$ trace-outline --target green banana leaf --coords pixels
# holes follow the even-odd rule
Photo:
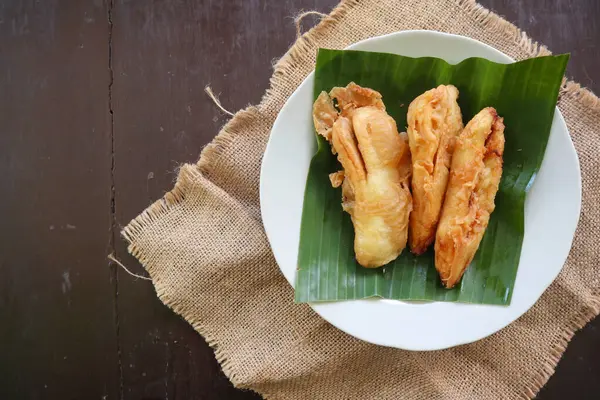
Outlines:
[[[406,248],[397,259],[384,267],[375,269],[364,268],[355,262],[353,246],[354,232],[350,216],[341,208],[341,189],[332,188],[327,174],[342,169],[325,139],[316,135],[318,150],[311,162],[306,185],[302,219],[295,296],[296,302],[330,301],[378,297],[401,300],[429,300],[504,305],[510,304],[521,250],[524,231],[524,203],[526,195],[542,162],[550,131],[559,89],[569,56],[563,55],[535,58],[511,64],[500,64],[479,58],[470,58],[454,66],[438,58],[414,58],[382,53],[320,49],[316,62],[314,96],[335,86],[345,86],[352,81],[380,92],[389,114],[396,120],[399,130],[405,129],[407,108],[413,99],[424,92],[441,84],[454,84],[460,91],[459,101],[465,125],[483,107],[493,106],[504,119],[506,144],[502,179],[496,199],[496,207],[476,256],[459,284],[449,290],[442,287],[433,260],[433,249],[420,256],[414,256]]]

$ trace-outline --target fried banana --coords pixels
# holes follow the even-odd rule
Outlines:
[[[344,210],[350,214],[354,227],[355,234],[354,247],[356,259],[360,265],[370,268],[383,266],[396,258],[405,247],[407,242],[409,214],[412,208],[412,199],[409,188],[410,168],[410,155],[407,137],[398,133],[394,119],[387,114],[379,92],[350,83],[346,88],[333,88],[329,95],[323,91],[313,105],[313,117],[317,131],[329,140],[344,170],[330,174],[330,179],[334,187],[342,186],[342,205]],[[332,102],[330,98],[335,98],[340,112],[334,119],[333,125],[329,126]]]
[[[412,180],[411,184],[414,208],[410,216],[409,243],[412,253],[421,254],[425,252],[429,245],[433,242],[447,185],[452,152],[455,138],[463,128],[461,111],[457,102],[458,94],[457,88],[451,85],[442,85],[428,91],[413,100],[409,106],[407,118],[408,126],[408,135],[412,159]]]
[[[449,182],[436,235],[435,248],[435,266],[445,287],[451,288],[459,281],[476,253],[495,206],[494,201],[499,185],[502,172],[502,160],[505,140],[503,119],[498,116],[494,108],[489,107],[480,111],[466,126],[457,139],[451,165]]]

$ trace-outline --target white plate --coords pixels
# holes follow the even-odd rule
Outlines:
[[[578,159],[561,112],[556,109],[546,153],[539,173],[527,197],[525,209],[525,236],[511,305],[505,307],[442,302],[416,303],[380,299],[360,300],[311,304],[314,310],[336,327],[358,338],[376,344],[412,350],[436,350],[476,341],[494,333],[511,323],[529,309],[558,275],[569,253],[580,212],[581,196],[581,181]],[[314,131],[311,114],[312,108],[314,75],[313,71],[290,97],[275,121],[263,160],[260,181],[260,196],[262,216],[267,235],[280,269],[293,287],[295,281],[304,190],[310,161],[316,150]],[[384,52],[414,57],[430,56],[442,58],[454,64],[470,57],[481,57],[500,63],[510,63],[515,61],[494,48],[470,38],[430,31],[406,31],[369,39],[352,45],[349,49]]]

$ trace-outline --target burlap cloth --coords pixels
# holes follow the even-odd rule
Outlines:
[[[237,113],[210,145],[205,148],[197,164],[182,166],[175,188],[133,220],[123,231],[132,254],[139,259],[151,276],[160,299],[192,324],[214,349],[223,370],[236,387],[253,389],[269,399],[471,399],[532,398],[549,378],[573,333],[600,312],[600,214],[598,205],[600,201],[600,99],[571,81],[562,87],[559,106],[565,118],[580,159],[583,182],[582,213],[573,247],[561,274],[532,309],[510,326],[479,342],[437,352],[410,352],[368,344],[345,334],[324,321],[306,305],[294,305],[293,290],[278,270],[265,235],[259,213],[259,168],[272,123],[288,97],[314,67],[317,47],[340,48],[366,38],[406,29],[427,29],[465,35],[487,43],[518,60],[550,53],[511,24],[469,0],[346,0],[309,32],[301,37],[276,65],[271,84],[260,104]]]

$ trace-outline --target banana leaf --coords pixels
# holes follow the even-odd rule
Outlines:
[[[420,256],[413,256],[407,248],[395,261],[381,268],[368,269],[356,264],[353,247],[354,233],[350,216],[341,208],[341,189],[332,188],[327,174],[342,169],[326,140],[315,134],[318,149],[311,162],[306,184],[302,218],[295,296],[296,302],[332,301],[376,297],[402,300],[449,301],[501,305],[510,305],[522,245],[524,230],[524,205],[526,194],[540,167],[547,144],[560,86],[569,56],[563,55],[534,58],[511,64],[500,64],[479,58],[469,58],[454,66],[438,58],[413,58],[383,53],[319,49],[315,73],[314,97],[336,86],[345,86],[352,81],[380,92],[389,114],[396,120],[399,130],[405,129],[408,104],[418,95],[441,84],[454,84],[460,91],[459,101],[465,125],[483,107],[493,106],[504,119],[506,142],[503,173],[494,211],[478,252],[459,284],[450,290],[443,288],[434,266],[433,249]]]

